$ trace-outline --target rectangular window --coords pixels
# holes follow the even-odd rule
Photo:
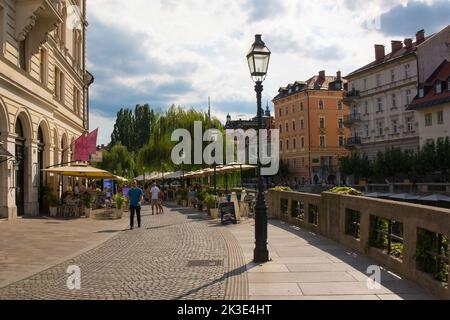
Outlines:
[[[411,90],[407,90],[406,93],[406,105],[409,106],[411,102]]]
[[[412,117],[408,117],[406,118],[407,128],[407,132],[413,132],[413,119]]]
[[[18,58],[19,68],[20,68],[25,71],[27,71],[27,55],[26,40],[25,40],[18,42]]]
[[[58,101],[60,98],[60,72],[58,68],[56,67],[55,66],[54,83],[54,90],[55,96],[57,99]]]
[[[392,109],[397,109],[397,103],[396,94],[392,94]]]
[[[326,146],[325,135],[324,137],[323,135],[319,137],[320,142],[320,146],[321,148],[325,148]]]
[[[324,117],[320,117],[320,129],[325,129],[325,119]]]
[[[378,98],[377,101],[377,112],[383,112],[383,105],[382,98]]]
[[[345,141],[345,137],[343,136],[339,136],[339,147],[344,147]]]
[[[286,132],[289,132],[289,123],[286,123],[286,127],[285,125],[286,129]]]
[[[60,75],[60,99],[61,103],[65,104],[65,77],[64,73],[61,72]]]
[[[305,217],[305,210],[304,208],[305,206],[303,201],[292,201],[291,206],[291,215],[292,217],[300,220],[303,221]]]
[[[449,242],[448,235],[444,235],[419,228],[417,231],[417,248],[421,249],[416,251],[416,264],[418,269],[433,276],[435,279],[443,283],[448,284],[449,258]]]
[[[339,111],[343,110],[343,103],[344,102],[340,101],[338,103],[338,110],[341,110]]]
[[[398,124],[397,120],[392,120],[392,129],[394,134],[398,133]]]
[[[393,68],[391,71],[391,82],[395,82],[395,71]]]
[[[308,223],[313,225],[318,226],[319,220],[319,212],[318,207],[319,206],[310,204],[308,208]]]
[[[444,115],[443,111],[439,111],[437,114],[437,123],[440,125],[444,124]]]
[[[301,148],[304,149],[305,147],[305,137],[301,137]]]
[[[405,68],[405,77],[407,80],[410,76],[410,64],[406,64],[404,68]]]
[[[365,115],[369,115],[369,106],[368,101],[365,101]]]
[[[360,239],[361,237],[360,229],[361,217],[361,213],[353,210],[347,209],[346,212],[346,223],[345,221],[346,229],[346,235],[349,235],[356,239]]]
[[[286,151],[289,151],[290,147],[290,145],[289,140],[286,140]]]
[[[303,102],[301,102],[300,107],[300,108],[303,113],[304,109],[304,105]]]
[[[293,126],[292,124],[293,130],[294,132],[296,129],[296,124],[294,120],[293,122]]]
[[[436,94],[438,94],[442,93],[442,82],[438,80],[437,79],[435,86],[435,90]]]
[[[279,129],[281,135],[282,132],[282,125],[280,123]]]
[[[428,114],[426,114],[425,117],[425,126],[427,126],[428,127],[433,125],[432,116],[432,114],[430,113]]]
[[[324,102],[325,101],[321,100],[319,102],[319,110],[324,110]]]
[[[378,74],[377,73],[376,78],[377,87],[380,87],[382,84],[381,76],[382,75]]]
[[[293,149],[296,150],[296,140],[297,139],[293,138]]]
[[[280,199],[280,210],[283,215],[287,215],[288,214],[289,200],[287,199]]]
[[[369,138],[370,136],[370,129],[368,125],[365,126],[366,137]]]
[[[301,130],[304,130],[304,119],[301,119]]]
[[[338,118],[338,128],[340,129],[344,129],[344,123],[342,118]]]
[[[392,221],[387,219],[374,216],[371,216],[370,223],[370,246],[374,248],[378,248],[388,255],[392,256],[399,259],[403,259],[403,224],[396,221]]]
[[[46,85],[47,83],[48,61],[47,52],[45,49],[41,49],[40,54],[40,79],[42,84]]]
[[[383,122],[378,122],[378,124],[377,124],[379,136],[383,136],[384,134],[384,127]]]
[[[364,79],[363,82],[363,86],[364,90],[367,90],[367,79]]]

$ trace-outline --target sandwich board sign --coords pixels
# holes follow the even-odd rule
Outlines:
[[[235,207],[233,202],[225,202],[227,203],[223,203],[219,204],[219,210],[222,224],[228,224],[232,223],[233,224],[237,224],[237,220],[236,216]]]

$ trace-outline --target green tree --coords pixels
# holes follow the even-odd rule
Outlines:
[[[103,162],[99,164],[99,167],[104,170],[106,170],[116,175],[121,176],[128,178],[134,178],[135,163],[132,152],[131,154],[126,147],[120,144],[116,144],[118,145],[113,146],[110,151],[103,151]]]
[[[135,119],[131,110],[127,109],[122,109],[117,113],[117,117],[113,132],[111,136],[111,142],[110,146],[113,146],[117,144],[120,144],[127,147],[128,150],[133,150],[133,146],[135,145],[135,132],[134,134],[135,126]]]

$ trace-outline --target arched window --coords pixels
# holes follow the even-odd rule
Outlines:
[[[17,119],[15,127],[15,131],[16,135],[20,138],[24,138],[24,132],[22,123],[20,119]]]
[[[44,144],[44,137],[43,132],[41,127],[39,125],[38,134],[38,143],[40,144]]]

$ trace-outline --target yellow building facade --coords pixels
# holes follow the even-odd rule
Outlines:
[[[305,82],[296,82],[280,89],[277,97],[273,100],[275,107],[275,127],[280,130],[280,160],[289,167],[289,176],[291,181],[296,181],[301,184],[316,184],[325,182],[332,183],[340,181],[339,164],[339,158],[345,156],[349,153],[345,148],[345,140],[349,134],[348,130],[344,127],[344,121],[349,109],[343,104],[344,84],[339,71],[336,76],[326,76],[325,71],[321,72]]]
[[[73,142],[87,130],[89,125],[88,108],[88,89],[94,78],[87,72],[85,51],[86,43],[86,0],[32,0],[26,1],[0,0],[0,145],[4,153],[0,160],[0,218],[13,219],[18,216],[25,215],[36,216],[40,214],[40,188],[48,184],[57,189],[57,177],[45,176],[41,173],[42,168],[68,162],[72,159]]]

